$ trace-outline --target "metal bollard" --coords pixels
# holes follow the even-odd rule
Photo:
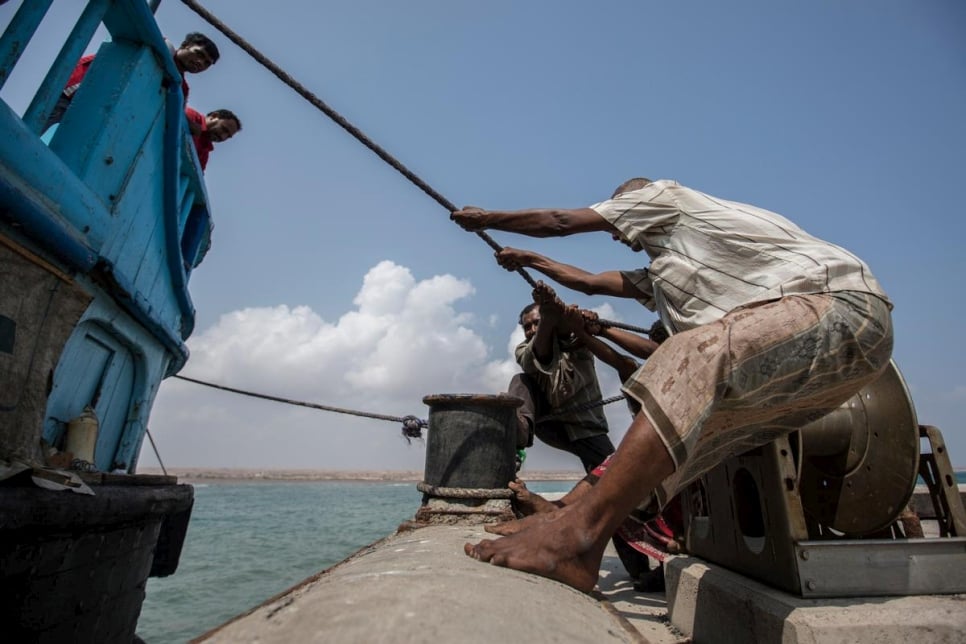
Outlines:
[[[430,523],[488,522],[513,519],[509,501],[513,494],[506,486],[515,476],[516,421],[515,411],[522,403],[521,399],[508,395],[438,394],[426,396],[423,402],[430,407],[424,478],[417,488],[424,493],[424,502],[416,516],[417,522]]]

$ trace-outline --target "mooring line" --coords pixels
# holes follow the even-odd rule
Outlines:
[[[399,422],[403,424],[403,434],[409,438],[421,438],[421,429],[428,426],[428,421],[412,415],[402,416],[394,416],[331,406],[295,400],[239,389],[186,376],[175,374],[174,378],[216,389],[247,396],[281,403],[361,417],[394,422]],[[624,399],[625,395],[617,395],[610,398],[577,404],[541,418],[539,422],[552,420],[567,414],[583,411],[606,405]],[[155,441],[151,440],[152,446]]]
[[[377,144],[339,113],[289,75],[277,65],[203,7],[193,0],[182,0],[182,2],[217,29],[310,103],[326,115],[366,147],[399,172],[431,198],[450,212],[458,210],[456,206],[383,148]],[[488,233],[482,231],[475,233],[497,252],[503,249]],[[522,268],[517,271],[531,286],[535,287],[537,282]]]
[[[226,386],[181,375],[175,375],[174,378],[229,392],[271,401],[355,416],[403,423],[403,434],[409,438],[418,438],[422,436],[420,430],[428,425],[427,421],[411,415],[407,416],[395,416],[362,411],[294,400]]]
[[[366,134],[283,70],[210,12],[194,0],[181,0],[185,5],[218,30],[278,78],[388,164],[399,172],[428,196],[450,212],[458,209],[455,205],[380,146],[371,140]],[[648,330],[642,327],[603,319],[597,321],[602,325],[647,334]],[[489,235],[483,231],[474,232],[495,251],[500,252],[503,248]],[[536,281],[522,266],[515,271],[532,287],[536,288]]]

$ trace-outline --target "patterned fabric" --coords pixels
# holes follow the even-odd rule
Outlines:
[[[669,522],[677,526],[678,532],[682,532],[682,510],[680,502],[673,499],[662,508],[661,514],[654,515],[653,509],[645,505],[651,501],[650,496],[643,506],[637,508],[619,525],[614,535],[614,540],[621,540],[630,548],[659,562],[664,562],[670,554],[668,549],[676,534]],[[591,485],[595,484],[608,468],[613,458],[613,453],[582,479]]]
[[[614,537],[622,539],[629,547],[659,562],[665,562],[670,555],[668,548],[674,537],[672,530],[660,515],[647,521],[642,521],[632,514],[620,525],[615,533]]]
[[[670,332],[679,332],[712,322],[740,306],[777,299],[787,295],[855,291],[874,294],[888,302],[886,295],[866,265],[845,249],[813,237],[791,222],[775,213],[745,204],[723,200],[682,186],[671,180],[661,180],[590,207],[616,227],[624,240],[636,250],[645,250],[652,261],[647,271],[632,271],[624,273],[643,292],[640,301],[659,314]]]
[[[596,372],[594,355],[584,347],[574,348],[554,342],[554,353],[549,364],[543,364],[535,357],[530,342],[523,342],[515,348],[515,357],[523,372],[535,378],[549,405],[550,410],[538,409],[539,415],[551,415],[573,406],[603,400]],[[554,419],[555,424],[562,425],[570,442],[608,432],[607,421],[602,408],[598,407],[567,413]]]
[[[624,393],[637,400],[667,448],[677,469],[656,491],[662,506],[688,483],[727,458],[766,443],[832,411],[881,373],[889,362],[892,346],[892,327],[888,304],[878,297],[866,293],[845,292],[829,294],[788,296],[778,300],[740,308],[714,323],[671,336],[623,386]]]

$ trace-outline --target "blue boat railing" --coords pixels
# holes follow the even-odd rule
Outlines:
[[[0,215],[21,234],[72,271],[90,278],[165,346],[173,358],[167,374],[178,372],[188,356],[183,342],[193,330],[194,310],[187,288],[188,278],[208,250],[212,224],[203,177],[186,123],[180,75],[145,0],[88,0],[21,117],[3,100],[0,107]],[[32,0],[22,3],[0,39],[0,90],[4,86],[52,6],[52,0]],[[72,71],[103,24],[111,38],[100,45],[93,64],[56,130],[43,130]],[[152,221],[159,221],[161,236],[152,237]],[[155,276],[142,263],[159,261]]]

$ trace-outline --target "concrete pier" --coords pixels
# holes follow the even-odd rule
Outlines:
[[[625,643],[641,641],[639,633],[607,603],[561,584],[528,574],[477,562],[463,553],[463,544],[490,536],[477,526],[435,526],[395,534],[195,641],[218,643],[366,642],[370,643],[467,642],[598,642]]]
[[[958,644],[966,641],[966,594],[807,600],[775,589],[695,557],[675,556],[666,563],[667,594],[637,592],[612,546],[606,550],[596,591],[588,595],[544,578],[478,562],[463,554],[463,544],[493,537],[479,525],[432,525],[401,531],[375,543],[194,641],[215,643],[384,642],[430,643],[455,642],[642,642],[652,644],[866,644],[918,642],[926,644]],[[927,538],[938,536],[930,523],[924,523]]]
[[[489,537],[479,526],[431,526],[394,534],[195,640],[209,643],[378,642],[603,642],[646,642],[651,644],[720,643],[779,643],[783,644],[916,642],[950,644],[966,641],[966,595],[809,600],[795,597],[689,556],[673,558],[667,563],[668,595],[636,592],[614,551],[605,553],[598,589],[589,595],[536,576],[480,563],[464,555],[462,544]]]

